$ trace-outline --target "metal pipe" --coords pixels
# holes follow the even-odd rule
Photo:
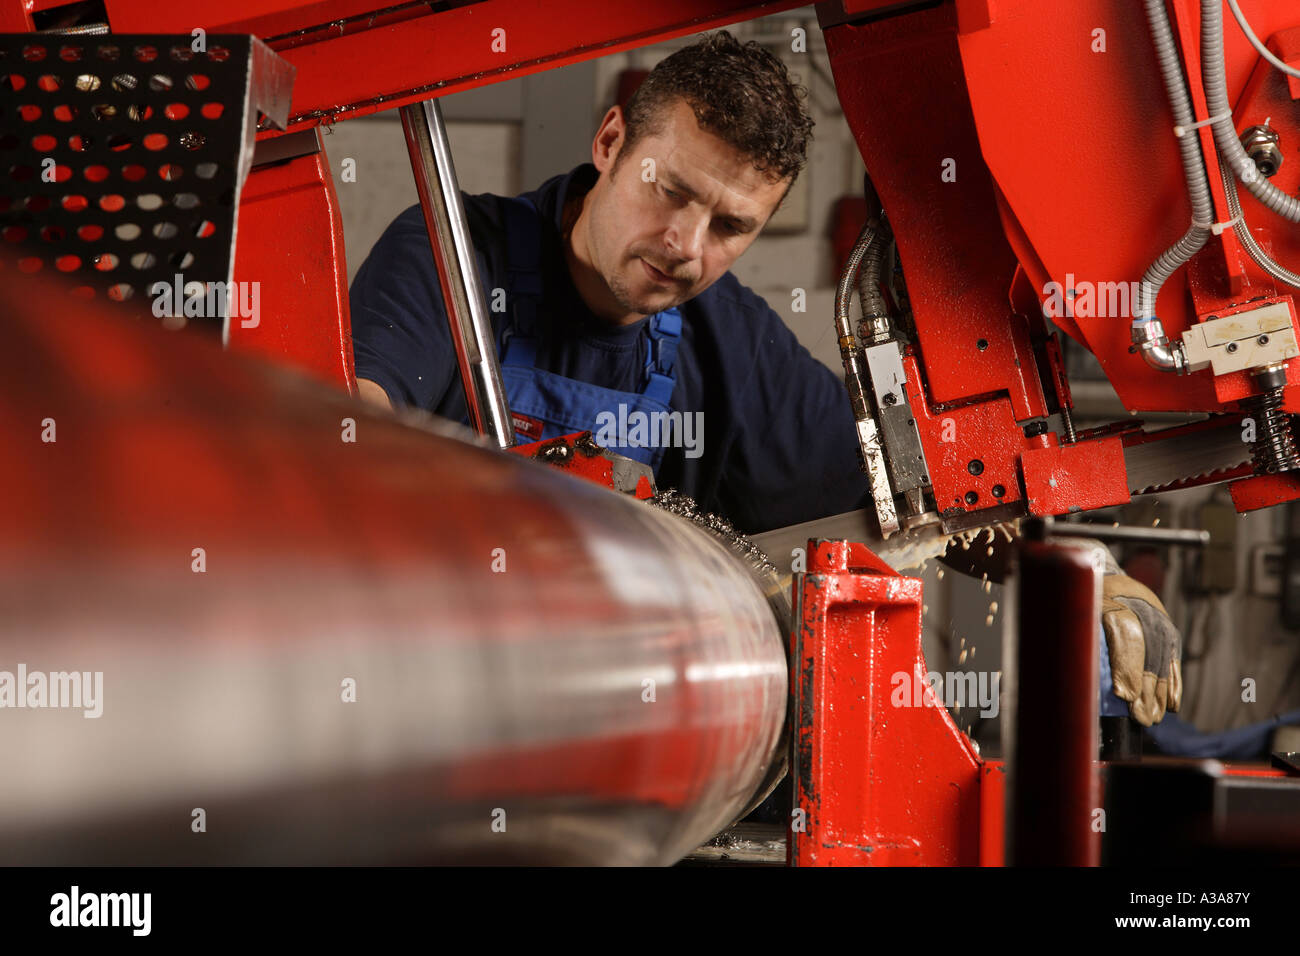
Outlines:
[[[853,331],[850,316],[852,292],[863,258],[877,237],[875,230],[868,224],[864,226],[849,255],[838,283],[835,304],[835,325],[840,353],[845,371],[845,380],[855,421],[861,422],[873,419],[867,398],[862,367],[862,349]]]
[[[1220,155],[1220,161],[1229,164],[1237,177],[1260,203],[1289,221],[1300,222],[1300,201],[1269,181],[1260,171],[1239,140],[1227,91],[1222,4],[1222,0],[1201,0],[1201,63],[1203,84],[1209,116],[1216,120],[1211,125]]]
[[[1169,340],[1160,320],[1154,316],[1134,318],[1131,325],[1131,340],[1133,344],[1131,351],[1138,351],[1148,365],[1161,371],[1183,374],[1187,373],[1187,363],[1181,342]],[[1155,299],[1153,293],[1145,293],[1153,308]],[[1142,285],[1145,289],[1148,285],[1144,276]]]
[[[0,671],[100,675],[93,720],[72,708],[15,707],[0,673],[0,861],[10,864],[570,862],[666,865],[683,856],[741,815],[778,754],[789,686],[782,629],[745,563],[707,533],[679,517],[524,459],[459,440],[465,429],[419,417],[413,427],[353,399],[225,352],[205,340],[94,313],[96,306],[44,288],[7,262],[0,292],[0,330],[14,347],[0,351],[0,443],[15,454],[0,474]]]
[[[475,251],[468,228],[440,107],[436,99],[399,108],[414,176],[437,269],[451,335],[456,351],[470,422],[477,432],[492,439],[501,448],[514,445],[513,422],[501,377],[494,337],[476,264]]]
[[[1182,545],[1194,547],[1204,547],[1210,542],[1210,533],[1203,529],[1180,529],[1134,526],[1116,526],[1083,522],[1058,522],[1051,527],[1050,534],[1054,537],[1064,537],[1075,536],[1103,541],[1113,541],[1128,542],[1145,545]]]

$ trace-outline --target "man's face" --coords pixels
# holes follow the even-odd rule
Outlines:
[[[588,197],[584,244],[592,266],[598,271],[618,307],[628,314],[622,321],[662,311],[695,297],[720,278],[752,243],[785,194],[789,179],[774,181],[728,144],[699,126],[687,102],[680,99],[662,109],[662,132],[645,135],[624,155],[625,131],[621,109],[613,108],[606,117],[594,145],[594,161],[602,175]]]

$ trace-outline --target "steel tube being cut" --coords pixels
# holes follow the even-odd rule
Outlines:
[[[520,458],[384,415],[329,389],[222,352],[205,340],[87,311],[59,291],[56,311],[23,283],[10,283],[0,294],[0,314],[10,346],[0,353],[0,429],[8,463],[0,482],[0,863],[672,863],[729,823],[750,803],[776,754],[785,714],[787,675],[783,638],[759,586],[726,547],[679,518]]]

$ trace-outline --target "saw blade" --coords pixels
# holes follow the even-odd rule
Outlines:
[[[882,538],[875,514],[865,509],[844,513],[750,536],[750,540],[765,552],[784,575],[790,573],[793,549],[806,547],[809,538],[843,539],[864,544],[896,570],[915,568],[927,560],[943,555],[953,543],[972,544],[987,533],[991,545],[994,535],[1014,536],[1017,522],[1013,519],[993,522],[955,533],[948,533],[937,522]],[[1251,461],[1250,445],[1242,441],[1239,427],[1235,423],[1123,448],[1131,494],[1150,493],[1172,483],[1234,469]]]
[[[982,526],[955,533],[946,532],[937,521],[915,529],[897,532],[887,538],[881,536],[873,513],[866,510],[857,510],[749,536],[752,540],[784,574],[790,573],[794,548],[806,548],[809,539],[842,539],[864,544],[891,567],[898,571],[919,566],[928,560],[943,555],[954,542],[972,543],[987,533],[991,544],[993,534],[1001,533],[1010,537],[1014,532],[1010,523],[995,527]]]
[[[1193,432],[1180,437],[1151,441],[1125,447],[1123,451],[1127,473],[1127,482],[1130,493],[1135,495],[1151,493],[1176,482],[1203,477],[1237,468],[1251,461],[1251,446],[1242,440],[1240,428],[1235,424]]]

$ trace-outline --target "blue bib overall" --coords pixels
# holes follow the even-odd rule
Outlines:
[[[588,430],[610,450],[650,466],[657,473],[664,455],[663,441],[656,447],[618,444],[620,423],[667,412],[675,385],[674,366],[683,324],[677,307],[651,316],[648,322],[649,344],[641,393],[623,392],[560,376],[536,367],[539,316],[543,287],[541,268],[541,217],[535,206],[522,196],[505,201],[507,236],[507,294],[511,312],[497,342],[503,381],[520,444]]]

